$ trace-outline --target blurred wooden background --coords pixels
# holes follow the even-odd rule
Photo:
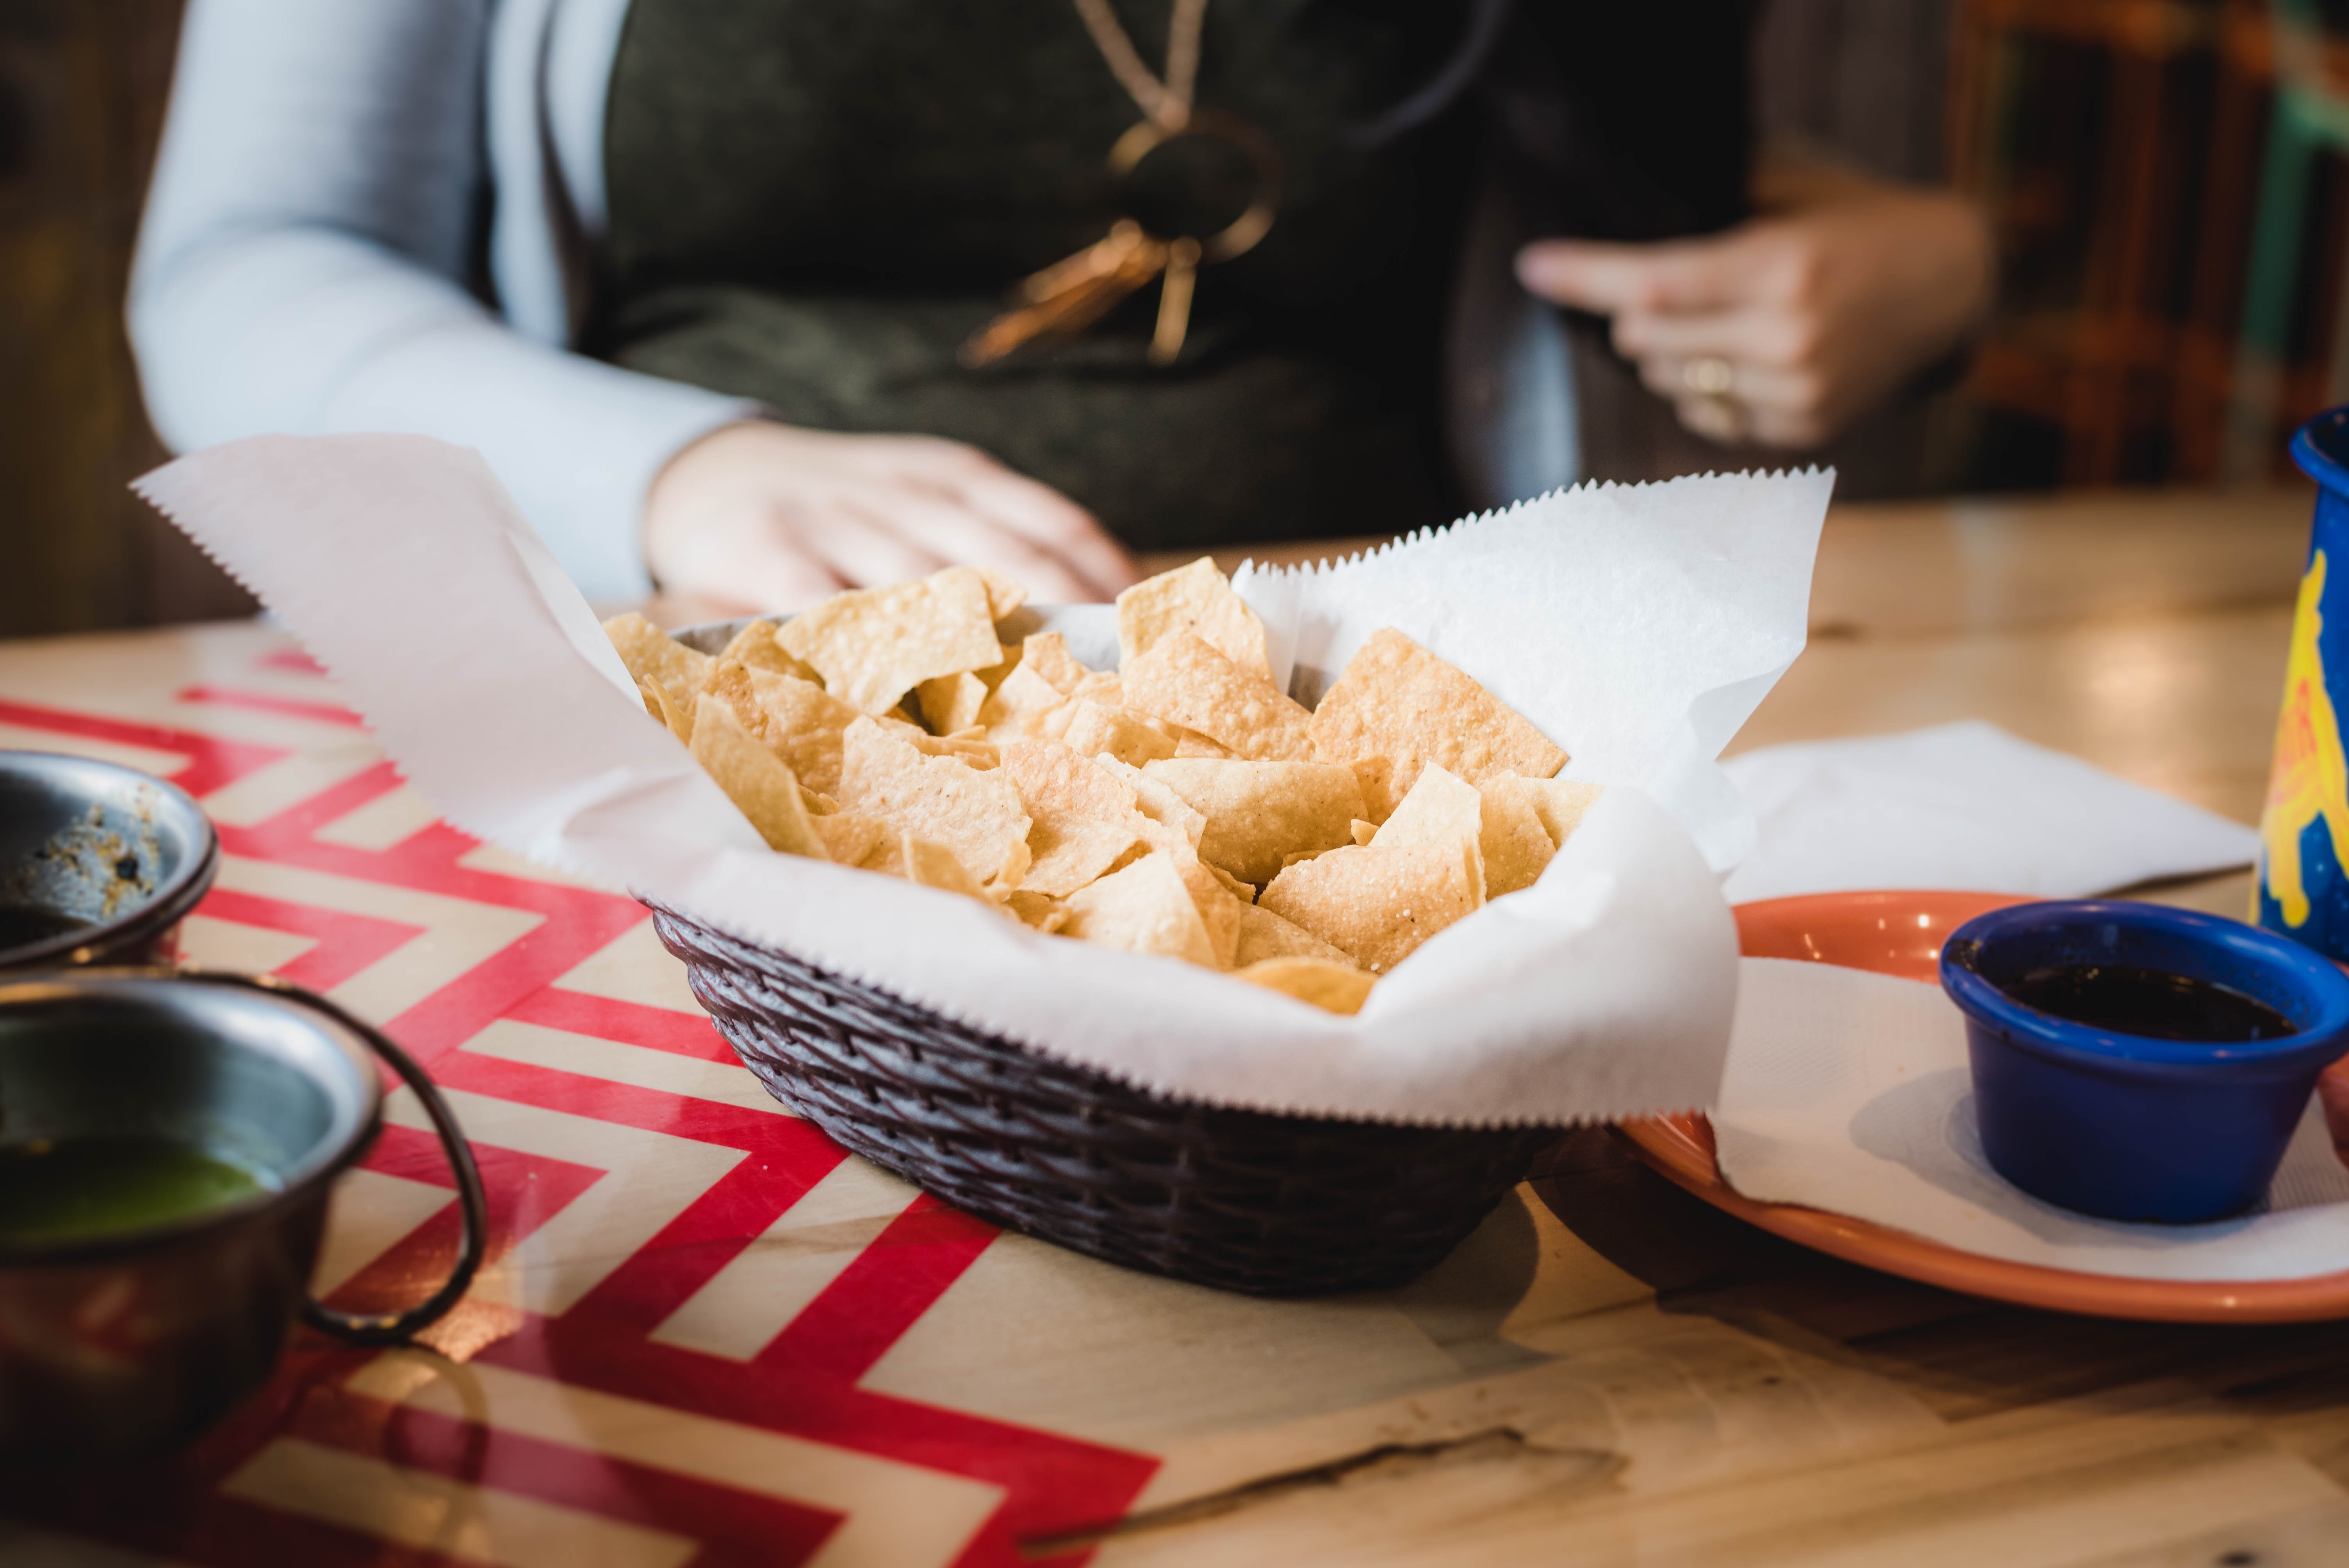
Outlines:
[[[1989,203],[2002,238],[2004,263],[2000,315],[1975,364],[1967,389],[1981,415],[1974,470],[2009,483],[2248,482],[2284,473],[2283,440],[2308,416],[2349,396],[2349,6],[2339,0],[1960,0],[1950,70],[1951,174]]]
[[[1868,459],[1961,490],[2254,481],[2283,473],[2282,438],[2302,418],[2349,394],[2349,0],[1764,0],[1757,62],[1764,127],[1899,179],[1958,181],[1991,205],[2007,263],[2002,305],[1964,383],[1929,400],[1921,456],[1863,431],[1863,452],[1837,452],[1856,486],[1884,494],[1899,486],[1865,483]],[[166,93],[181,0],[0,0],[0,637],[247,614],[250,601],[123,488],[163,455],[143,419],[120,313],[140,196]]]
[[[137,217],[169,81],[181,0],[0,0],[0,636],[248,614],[251,602],[177,533],[125,490],[128,481],[166,456],[146,424],[120,316]]]

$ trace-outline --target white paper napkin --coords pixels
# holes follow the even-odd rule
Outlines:
[[[1412,1122],[1515,1123],[1607,1119],[1704,1106],[1715,1099],[1734,998],[1735,932],[1708,857],[1751,837],[1750,820],[1713,756],[1802,645],[1808,572],[1833,476],[1713,477],[1558,493],[1320,573],[1250,574],[1248,591],[1300,662],[1334,659],[1374,625],[1392,624],[1492,686],[1610,788],[1537,885],[1497,901],[1433,939],[1382,980],[1360,1016],[1344,1017],[1180,962],[1040,935],[974,901],[867,872],[765,851],[748,822],[616,675],[594,618],[477,455],[416,437],[262,438],[201,452],[145,478],[139,488],[273,609],[326,666],[418,789],[456,824],[554,869],[648,896],[978,1028],[1148,1088],[1221,1104]]]
[[[1962,1016],[1937,985],[1816,963],[1749,958],[1741,961],[1739,998],[1721,1103],[1713,1117],[1722,1174],[1748,1199],[1827,1210],[1903,1230],[1974,1253],[2025,1264],[2143,1279],[2246,1281],[2298,1278],[2349,1270],[2349,1172],[2335,1153],[2318,1109],[2312,1105],[2291,1144],[2261,1213],[2185,1227],[2096,1221],[2035,1200],[1992,1171],[1978,1141]]]
[[[2116,777],[2075,758],[2029,743],[1987,722],[1964,721],[1888,736],[1775,746],[1739,755],[1722,765],[1756,813],[1758,843],[1724,884],[1731,903],[1860,888],[1908,888],[2016,892],[2050,897],[2085,897],[2160,877],[2217,872],[2251,863],[2258,845],[2254,829]]]

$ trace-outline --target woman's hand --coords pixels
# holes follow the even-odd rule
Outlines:
[[[1802,448],[1821,445],[1959,343],[1989,302],[1995,272],[1992,236],[1981,211],[1956,193],[1892,185],[1848,172],[1800,166],[1770,166],[1755,181],[1757,216],[1716,236],[1642,245],[1549,240],[1526,245],[1516,258],[1521,283],[1540,298],[1611,317],[1613,343],[1691,430],[1713,439]]]
[[[914,579],[954,563],[984,566],[1014,577],[1040,603],[1084,603],[1106,599],[1138,578],[1131,559],[1090,514],[1047,486],[1017,474],[973,447],[930,437],[833,433],[754,420],[720,428],[678,454],[657,476],[647,498],[644,537],[648,566],[663,589],[745,614],[800,609],[841,590]]]

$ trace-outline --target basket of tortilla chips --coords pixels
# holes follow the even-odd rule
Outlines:
[[[1371,636],[1310,711],[1273,684],[1263,624],[1206,560],[1129,589],[1114,609],[1024,610],[1016,587],[972,567],[835,598],[802,615],[665,635],[636,615],[605,625],[645,699],[778,852],[830,860],[974,900],[1040,933],[1206,967],[1339,1013],[1357,1011],[1382,975],[1440,931],[1537,877],[1599,791],[1556,779],[1567,755],[1470,677],[1391,628]],[[1526,1172],[1556,1129],[1424,1127],[1270,1114],[1164,1096],[1027,1049],[776,949],[748,944],[654,901],[657,929],[726,1037],[772,1094],[846,1146],[974,1214],[1100,1257],[1195,1282],[1268,1295],[1332,1291],[1402,1282],[1441,1260]]]

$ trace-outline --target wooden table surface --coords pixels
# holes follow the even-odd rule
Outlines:
[[[14,1562],[947,1563],[1288,1563],[2239,1565],[2349,1563],[2349,1324],[2241,1330],[2132,1325],[2012,1309],[1837,1264],[1737,1224],[1653,1175],[1605,1130],[1578,1131],[1444,1265],[1407,1289],[1312,1303],[1257,1302],[1132,1274],[957,1220],[857,1162],[823,1155],[734,1068],[672,1031],[697,1026],[675,967],[635,919],[437,828],[272,631],[239,626],[0,646],[0,744],[80,748],[198,774],[232,843],[222,894],[190,934],[203,956],[299,973],[421,1043],[480,1141],[498,1147],[510,1213],[499,1264],[429,1349],[360,1354],[303,1345],[269,1398],[193,1455],[131,1481],[0,1487],[0,1557]],[[1738,739],[1739,747],[1980,717],[2249,821],[2261,798],[2308,512],[2302,494],[2133,496],[1837,509],[1822,544],[1809,649]],[[321,1273],[348,1295],[429,1273],[447,1195],[405,1143],[350,1180]],[[761,1208],[743,1150],[815,1173]],[[2246,877],[2157,890],[2158,895],[2240,913]],[[481,974],[507,960],[527,971],[483,1003]]]

